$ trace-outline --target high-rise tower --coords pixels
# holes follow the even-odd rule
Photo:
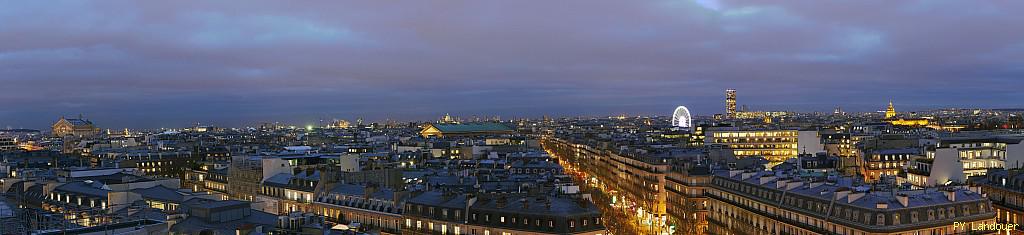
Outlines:
[[[736,90],[734,89],[727,89],[726,92],[726,114],[727,118],[736,118]]]

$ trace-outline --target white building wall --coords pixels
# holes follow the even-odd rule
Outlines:
[[[1024,143],[1020,144],[1008,144],[1006,148],[1006,156],[1005,161],[1004,168],[1008,169],[1020,167],[1024,167]]]
[[[263,172],[261,182],[266,180],[269,178],[281,173],[292,174],[292,169],[294,166],[289,165],[288,161],[280,158],[265,158],[261,160],[261,166]]]
[[[798,131],[798,145],[797,151],[801,154],[805,152],[810,154],[814,154],[820,152],[825,152],[824,146],[821,142],[819,133],[815,130],[816,131]]]
[[[407,152],[414,152],[418,151],[422,149],[422,147],[414,146],[396,146],[396,152],[400,153]]]
[[[963,164],[960,160],[958,149],[952,148],[939,148],[935,150],[935,157],[929,177],[927,181],[927,186],[932,186],[945,184],[947,181],[958,182],[966,182],[966,177],[963,171]]]
[[[359,162],[361,156],[357,154],[345,154],[340,156],[340,166],[342,172],[357,172],[361,170]]]

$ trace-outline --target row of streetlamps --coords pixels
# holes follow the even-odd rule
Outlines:
[[[580,171],[574,166],[566,161],[552,150],[545,148],[545,151],[558,158],[559,164],[563,166],[569,174],[573,176],[576,182],[581,182],[581,188],[595,196],[595,202],[604,214],[614,218],[606,221],[606,225],[610,220],[609,230],[613,233],[617,233],[622,230],[620,234],[668,234],[668,231],[661,231],[661,225],[656,227],[654,223],[645,223],[649,226],[643,226],[644,222],[642,212],[634,213],[629,208],[635,208],[635,204],[623,197],[619,196],[616,190],[610,189],[602,182],[596,178],[590,178],[586,172]],[[589,181],[592,179],[594,185]],[[622,201],[617,199],[622,197]],[[618,226],[623,221],[622,226]]]

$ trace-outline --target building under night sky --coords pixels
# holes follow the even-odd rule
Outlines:
[[[57,0],[0,2],[0,234],[100,234],[507,235],[870,234],[1024,234],[1024,143],[1024,29],[1024,1],[914,1],[782,2],[713,0],[591,1],[302,1],[196,1]]]

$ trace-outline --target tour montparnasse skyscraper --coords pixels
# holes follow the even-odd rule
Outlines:
[[[727,89],[726,92],[726,114],[727,118],[735,118],[736,116],[736,90],[734,89]]]

